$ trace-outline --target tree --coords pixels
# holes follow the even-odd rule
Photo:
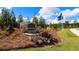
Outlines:
[[[19,27],[20,27],[20,23],[23,22],[23,16],[21,15],[18,16],[18,21],[17,22]]]
[[[44,18],[41,16],[39,19],[39,26],[43,27],[44,29],[46,27],[46,23]]]
[[[11,13],[11,24],[13,27],[17,27],[17,24],[15,15],[13,11]]]
[[[21,22],[23,22],[23,16],[21,15],[18,16],[18,20],[19,24]]]
[[[69,21],[65,21],[64,27],[69,28],[67,27],[71,27],[69,25]]]
[[[0,29],[3,28],[3,23],[0,15]]]
[[[2,8],[2,11],[1,16],[2,22],[4,27],[7,27],[11,25],[11,14],[7,8]]]
[[[11,27],[15,27],[16,23],[16,19],[15,15],[13,11],[11,12],[10,13],[9,9],[2,7],[1,11],[0,22],[1,28],[4,28],[2,29],[9,27],[10,26]]]
[[[37,17],[33,17],[33,21],[32,22],[36,24],[37,26],[38,24],[38,18]]]

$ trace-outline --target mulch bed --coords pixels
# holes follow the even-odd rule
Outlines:
[[[27,36],[22,33],[17,29],[16,30],[16,31],[10,35],[8,36],[6,36],[2,38],[0,38],[0,50],[6,50],[19,48],[30,47],[35,47],[36,46],[34,42],[30,41],[29,40]]]
[[[37,44],[36,46],[35,42],[29,40],[28,36],[24,35],[26,34],[21,33],[19,29],[15,29],[15,32],[8,36],[5,35],[3,38],[0,38],[0,50],[9,50],[13,49],[11,50],[19,48],[23,48],[26,47],[24,48],[28,47],[26,48],[31,47],[37,47]],[[53,37],[54,38],[59,39],[57,40],[61,41],[60,38],[56,33],[58,31],[54,30],[50,30],[42,29],[41,32],[44,32],[45,31],[50,33]],[[1,32],[1,31],[0,30],[0,32]]]

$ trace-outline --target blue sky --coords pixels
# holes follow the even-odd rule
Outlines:
[[[38,14],[45,17],[45,19],[49,19],[50,21],[50,23],[53,19],[53,22],[55,18],[56,19],[58,15],[58,14],[62,12],[64,17],[65,17],[65,19],[70,21],[71,20],[78,20],[79,18],[79,8],[77,7],[13,7],[9,9],[12,10],[13,10],[17,18],[19,14],[20,16],[20,14],[25,18],[31,19],[32,17],[38,15]],[[50,20],[50,19],[51,19],[52,20]]]
[[[14,7],[10,10],[13,10],[17,18],[21,13],[22,16],[26,18],[27,16],[27,18],[31,18],[36,15],[39,11],[41,7]]]

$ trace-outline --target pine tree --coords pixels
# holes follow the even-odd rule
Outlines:
[[[13,27],[17,27],[17,24],[15,15],[13,11],[11,13],[11,24]]]

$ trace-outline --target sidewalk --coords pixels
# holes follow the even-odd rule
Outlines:
[[[73,28],[69,30],[77,36],[79,36],[79,30],[77,28]]]

